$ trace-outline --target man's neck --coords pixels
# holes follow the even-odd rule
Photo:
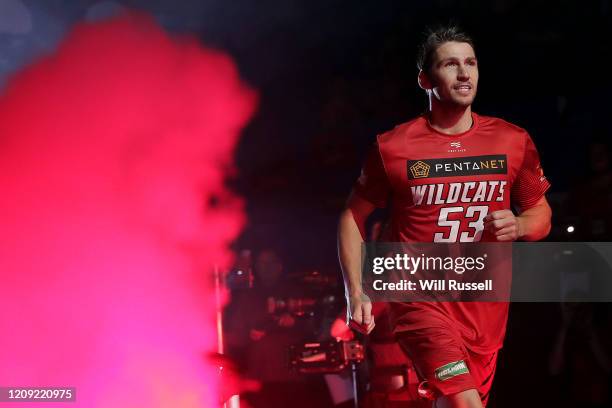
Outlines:
[[[451,135],[458,134],[465,132],[471,128],[473,124],[471,106],[464,108],[453,109],[434,105],[429,115],[428,119],[432,127],[439,132]]]

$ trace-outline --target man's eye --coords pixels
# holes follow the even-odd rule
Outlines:
[[[445,65],[447,66],[454,66],[458,64],[454,62],[450,62]]]

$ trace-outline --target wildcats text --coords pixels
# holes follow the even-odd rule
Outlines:
[[[412,186],[411,189],[413,200],[415,206],[424,205],[434,205],[460,203],[493,202],[493,201],[504,202],[504,193],[507,182],[503,180],[491,180],[489,181],[444,183],[432,184],[427,184]]]

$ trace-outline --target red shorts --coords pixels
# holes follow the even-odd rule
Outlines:
[[[414,330],[397,332],[396,335],[398,342],[411,359],[419,376],[428,382],[428,386],[432,389],[436,397],[454,394],[471,389],[476,389],[485,407],[487,403],[496,367],[497,351],[487,354],[477,354],[468,350],[458,336],[454,334],[452,329],[437,326]]]

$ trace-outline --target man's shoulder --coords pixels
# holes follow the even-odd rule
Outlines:
[[[520,137],[524,137],[528,135],[528,132],[523,128],[517,125],[498,117],[489,116],[483,115],[478,115],[478,121],[480,129],[494,130],[497,132],[502,132],[506,135],[512,135]]]

